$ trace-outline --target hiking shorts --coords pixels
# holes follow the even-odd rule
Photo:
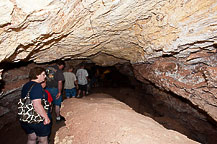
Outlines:
[[[30,134],[35,133],[36,135],[40,137],[49,136],[49,135],[51,131],[51,125],[47,124],[49,125],[44,125],[43,122],[42,122],[35,124],[31,124],[24,122],[22,122],[20,121],[21,126],[24,130],[26,133],[26,134]]]
[[[58,93],[58,88],[46,88],[50,93],[53,99],[53,104],[59,106],[61,106],[62,99],[62,95],[57,99],[56,100],[56,96]]]
[[[82,85],[78,84],[79,88],[79,90],[83,91],[87,91],[87,83],[86,85]]]
[[[75,97],[76,95],[76,88],[71,88],[73,89],[65,89],[65,93],[67,98]]]

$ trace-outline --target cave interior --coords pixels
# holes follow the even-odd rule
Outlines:
[[[145,83],[140,81],[135,78],[131,64],[127,63],[117,64],[113,66],[99,66],[87,59],[83,60],[65,60],[66,63],[66,67],[73,67],[74,74],[78,68],[80,63],[84,63],[89,75],[90,82],[88,90],[89,91],[89,95],[93,93],[105,93],[110,95],[116,99],[129,105],[132,109],[141,114],[152,118],[166,128],[177,131],[185,135],[191,139],[201,143],[213,143],[217,140],[216,137],[217,130],[215,121],[203,111],[195,106],[190,101],[179,96],[172,92],[169,92],[159,88],[153,83],[147,80]],[[38,64],[31,61],[30,62],[8,63],[4,63],[4,67],[3,80],[1,80],[1,98],[0,106],[5,108],[5,113],[1,115],[2,129],[7,129],[9,123],[10,124],[18,119],[13,115],[17,109],[14,106],[18,98],[23,83],[27,81],[28,77],[27,72],[31,67],[38,66],[45,67],[49,65],[52,65],[56,62]]]

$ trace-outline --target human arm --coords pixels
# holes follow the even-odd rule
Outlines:
[[[49,120],[48,116],[41,103],[41,99],[34,99],[33,101],[32,99],[33,106],[36,112],[44,118],[44,125],[51,123],[50,122],[50,118]]]
[[[76,86],[76,89],[78,89],[78,81],[76,79],[75,82],[74,82]]]
[[[88,84],[90,81],[90,80],[88,76],[86,76],[86,77]]]
[[[60,99],[59,98],[61,95],[63,84],[63,82],[62,81],[58,81],[58,94],[56,95],[56,99]]]
[[[87,82],[89,83],[90,79],[89,81],[89,75],[86,69],[85,72],[87,74],[85,74]]]

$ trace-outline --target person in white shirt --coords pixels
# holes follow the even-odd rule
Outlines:
[[[66,96],[66,98],[76,97],[76,88],[78,88],[78,86],[77,79],[75,75],[72,71],[73,71],[73,68],[69,67],[66,73],[65,71],[63,74],[65,79],[64,88]]]
[[[88,80],[88,73],[86,69],[84,68],[84,64],[81,64],[79,69],[77,70],[76,75],[78,82],[78,88],[79,86],[78,91],[78,96],[76,97],[81,98],[81,93],[82,91],[82,96],[85,96],[86,95]]]

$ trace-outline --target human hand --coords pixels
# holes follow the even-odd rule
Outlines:
[[[43,124],[46,125],[50,123],[50,120],[47,116],[44,120]]]
[[[61,95],[60,91],[56,96],[56,100],[57,98],[58,100]]]

